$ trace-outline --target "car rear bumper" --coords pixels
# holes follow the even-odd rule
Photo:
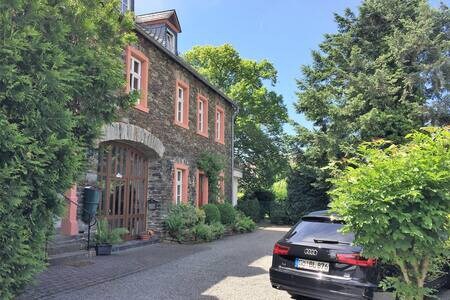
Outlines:
[[[329,275],[280,267],[272,267],[270,270],[270,279],[273,287],[279,289],[284,290],[290,293],[314,298],[330,300],[349,299],[371,299],[376,288],[376,285],[368,283],[362,283],[354,280],[335,277]]]

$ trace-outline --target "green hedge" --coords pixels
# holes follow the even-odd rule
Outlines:
[[[251,198],[245,198],[242,200],[238,201],[238,206],[237,208],[241,211],[247,216],[251,218],[254,222],[259,222],[261,216],[260,215],[260,205],[258,200],[254,197],[249,197]]]
[[[220,212],[221,218],[221,223],[225,225],[230,225],[234,224],[236,217],[236,211],[233,206],[229,203],[218,204],[217,206]]]
[[[218,208],[215,204],[207,204],[202,207],[202,210],[205,212],[206,218],[205,220],[206,224],[220,223],[221,221],[221,217],[220,212]]]

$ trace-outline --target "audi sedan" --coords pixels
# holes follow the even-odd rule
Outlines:
[[[381,268],[375,259],[361,257],[361,248],[353,245],[354,234],[341,234],[342,222],[327,211],[316,211],[305,216],[280,240],[274,245],[272,266],[270,270],[270,278],[272,286],[277,289],[284,290],[293,296],[304,296],[322,299],[371,299],[376,291],[381,277],[385,275],[393,275],[391,267],[385,266]],[[450,276],[444,276],[428,282],[427,286],[437,289],[447,284]]]
[[[318,211],[309,214],[301,219],[283,238],[276,243],[273,252],[273,260],[270,272],[270,279],[273,287],[278,289],[285,290],[293,296],[299,295],[323,299],[370,299],[378,284],[376,260],[360,257],[361,248],[352,245],[354,234],[343,234],[338,231],[342,226],[341,222],[326,211]]]

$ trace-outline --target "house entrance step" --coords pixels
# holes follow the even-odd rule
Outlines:
[[[72,262],[72,263],[77,261],[81,259],[84,259],[89,258],[95,256],[95,251],[93,250],[88,251],[86,250],[77,250],[79,251],[66,252],[48,256],[48,261],[50,265],[55,265]]]

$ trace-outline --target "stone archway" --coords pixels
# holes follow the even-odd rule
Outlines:
[[[145,129],[138,126],[127,123],[119,122],[114,122],[103,127],[103,133],[101,138],[97,140],[97,147],[101,142],[120,141],[130,144],[132,146],[137,148],[145,154],[149,158],[162,158],[165,151],[165,148],[161,141],[151,133]]]

